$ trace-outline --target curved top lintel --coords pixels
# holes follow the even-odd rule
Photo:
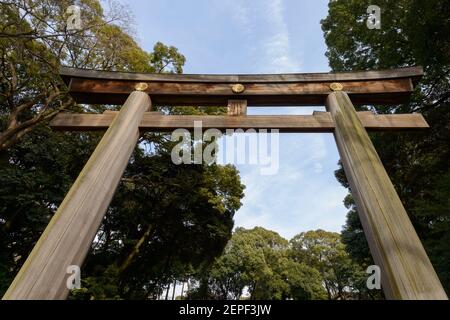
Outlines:
[[[423,68],[419,66],[385,70],[326,73],[298,73],[276,74],[227,74],[179,74],[157,73],[138,73],[128,72],[106,71],[87,69],[81,69],[65,67],[61,67],[60,74],[67,84],[71,78],[84,78],[88,79],[144,81],[161,82],[185,82],[208,83],[280,83],[330,81],[354,81],[381,80],[386,79],[409,78],[416,80],[423,75]]]
[[[146,91],[151,97],[154,105],[173,105],[226,106],[229,99],[236,99],[247,100],[248,105],[259,106],[280,106],[284,105],[299,106],[323,105],[327,96],[331,91],[330,84],[337,83],[349,94],[354,104],[396,104],[405,102],[408,97],[413,90],[413,84],[423,75],[422,67],[413,67],[389,70],[333,73],[319,73],[236,75],[167,74],[116,72],[81,69],[63,67],[60,72],[62,77],[69,87],[69,91],[78,103],[111,104],[123,104],[131,92],[136,89],[136,84],[145,83]],[[239,84],[243,90],[237,91],[232,89]]]

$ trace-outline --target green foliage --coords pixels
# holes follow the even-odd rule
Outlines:
[[[346,208],[350,210],[347,214],[346,222],[341,233],[342,242],[346,244],[346,250],[355,261],[360,264],[366,267],[373,264],[373,260],[371,256],[368,256],[369,248],[366,240],[364,236],[364,231],[358,216],[352,195],[348,194],[344,201]]]
[[[449,106],[450,88],[450,20],[442,13],[450,11],[450,2],[443,0],[407,0],[393,1],[383,0],[376,3],[381,9],[381,29],[369,30],[366,26],[366,9],[372,2],[364,0],[339,0],[330,2],[328,16],[321,22],[328,48],[327,55],[331,67],[334,71],[378,69],[417,65],[424,66],[425,74],[418,84],[410,102],[402,105],[390,106],[368,106],[373,110],[380,113],[403,113],[422,112],[431,128],[426,132],[414,134],[402,133],[394,136],[390,134],[372,134],[372,140],[393,182],[443,284],[448,294],[450,289],[450,259],[448,247],[449,222],[450,216],[448,179],[450,164],[450,110]],[[350,205],[346,225],[343,231],[343,240],[352,256],[358,261],[371,261],[354,205]],[[348,188],[348,184],[341,168],[336,174],[339,181]]]
[[[198,275],[200,286],[188,294],[191,298],[229,299],[242,299],[245,291],[249,294],[249,299],[325,299],[326,295],[319,272],[315,269],[302,262],[298,262],[291,258],[291,251],[289,242],[274,232],[259,227],[249,230],[241,228],[236,229],[231,239],[228,243],[222,256],[218,258],[207,274]]]
[[[96,135],[61,133],[54,133],[47,126],[37,126],[34,131],[8,152],[0,152],[0,263],[2,272],[0,294],[4,292],[23,263],[56,209],[61,202],[66,192],[93,150],[93,147],[98,140]]]
[[[238,299],[247,291],[251,299],[336,299],[381,298],[380,292],[367,291],[365,267],[372,262],[352,198],[347,196],[345,203],[349,211],[342,235],[321,230],[304,232],[287,241],[274,232],[259,227],[249,230],[238,228],[232,236],[233,216],[240,206],[244,188],[234,167],[211,164],[177,166],[169,159],[173,144],[165,134],[145,134],[137,146],[82,269],[82,289],[73,291],[70,299],[149,299],[158,297],[174,281],[196,280],[197,286],[188,292],[191,298]],[[38,0],[33,2],[15,1],[0,4],[0,292],[4,292],[21,266],[99,140],[100,135],[92,133],[56,133],[45,125],[60,110],[100,112],[111,106],[76,106],[67,95],[64,85],[56,74],[60,65],[109,70],[181,73],[186,58],[174,47],[157,42],[151,52],[143,51],[130,34],[126,10],[116,6],[116,11],[107,15],[97,0],[78,0],[83,12],[83,29],[74,33],[65,31],[65,10],[72,1]],[[449,19],[442,19],[441,12],[448,12],[448,1],[439,0],[423,1],[416,0],[384,1],[377,3],[382,9],[382,30],[368,30],[365,25],[365,14],[369,1],[358,0],[330,2],[329,16],[322,21],[331,68],[336,71],[387,68],[419,64],[425,67],[426,75],[421,81],[410,103],[396,106],[362,106],[381,112],[422,112],[432,128],[424,134],[372,135],[373,141],[447,290],[450,282],[450,236],[449,107]],[[221,114],[226,109],[215,107],[159,107],[162,112],[174,114]],[[348,187],[343,170],[335,173],[341,184]]]
[[[154,47],[153,52],[150,56],[150,62],[154,67],[156,72],[161,72],[165,71],[167,67],[172,67],[168,72],[178,73],[182,73],[182,68],[185,62],[184,56],[180,55],[177,48],[172,46],[168,47],[161,43],[162,42],[157,42]]]
[[[247,294],[248,299],[291,299],[300,300],[323,299],[371,299],[380,297],[381,292],[368,290],[366,286],[367,275],[365,271],[365,266],[354,262],[348,254],[339,234],[320,230],[311,231],[300,233],[288,241],[272,231],[258,227],[249,230],[241,228],[237,228],[222,254],[211,267],[208,272],[194,275],[199,285],[188,293],[188,298],[205,299],[245,299]]]
[[[68,17],[65,10],[74,3],[71,1],[37,0],[32,2],[26,1],[12,1],[0,4],[0,151],[6,149],[13,145],[36,126],[42,122],[46,123],[59,112],[65,110],[80,111],[67,93],[67,88],[58,75],[60,66],[64,65],[72,67],[119,71],[154,72],[181,72],[186,58],[173,46],[167,46],[157,41],[152,52],[145,52],[127,32],[131,23],[126,10],[115,2],[108,14],[104,13],[98,0],[83,0],[77,1],[81,14],[82,26],[80,30],[68,31],[66,25]],[[105,107],[91,106],[82,108],[86,110],[95,111]]]
[[[124,176],[124,183],[120,185],[101,228],[99,240],[95,245],[84,269],[88,274],[92,271],[96,275],[101,263],[106,270],[112,266],[118,268],[118,276],[109,280],[115,282],[122,298],[142,299],[159,292],[175,279],[186,278],[192,270],[202,270],[211,264],[216,256],[220,255],[231,234],[234,212],[240,207],[243,187],[240,183],[236,170],[230,166],[173,165],[170,158],[170,143],[159,143],[156,152],[150,156],[138,149]],[[98,273],[101,282],[103,272]]]
[[[83,16],[83,29],[75,32],[65,31],[65,10],[71,1],[47,1],[0,3],[0,71],[2,75],[0,84],[0,155],[0,296],[4,292],[23,263],[95,147],[101,135],[92,133],[56,133],[46,126],[47,120],[64,109],[80,112],[101,112],[110,106],[76,106],[66,94],[65,88],[57,74],[60,64],[85,68],[148,72],[181,72],[186,58],[174,47],[169,47],[159,42],[155,44],[153,52],[148,53],[141,49],[127,31],[130,22],[125,19],[128,14],[119,7],[107,16],[97,0],[78,0]],[[72,293],[71,299],[145,299],[157,297],[167,285],[175,279],[181,279],[210,266],[223,249],[231,235],[234,213],[240,206],[244,188],[234,167],[213,165],[174,165],[169,157],[173,144],[165,134],[146,134],[140,139],[82,269],[83,288]],[[205,108],[202,112],[224,112],[219,108]],[[190,112],[189,108],[177,112]]]
[[[315,230],[301,233],[290,240],[291,248],[291,255],[294,261],[301,262],[319,271],[323,280],[323,283],[328,295],[328,299],[345,299],[358,297],[362,298],[365,291],[365,279],[367,278],[362,267],[352,261],[345,249],[345,245],[341,241],[340,234],[321,230]]]

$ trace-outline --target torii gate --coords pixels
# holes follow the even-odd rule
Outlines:
[[[201,120],[204,128],[278,129],[282,132],[334,132],[341,159],[375,263],[380,266],[382,285],[388,299],[447,299],[445,292],[371,141],[366,130],[411,130],[428,128],[427,123],[420,114],[400,114],[378,115],[368,112],[356,112],[353,104],[398,104],[406,101],[423,72],[421,66],[391,70],[343,73],[282,74],[272,75],[203,75],[126,73],[62,68],[61,75],[68,85],[70,93],[78,103],[124,104],[119,112],[106,112],[102,114],[59,114],[50,124],[56,130],[106,130],[106,132],[6,293],[3,299],[64,299],[68,295],[66,270],[69,265],[82,265],[140,135],[141,131],[165,131],[181,128],[192,129],[195,121]],[[149,112],[152,103],[159,105],[228,106],[229,116],[175,116]],[[247,103],[253,106],[302,106],[325,105],[328,112],[316,112],[312,115],[246,116]]]

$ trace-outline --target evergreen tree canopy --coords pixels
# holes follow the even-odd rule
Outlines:
[[[388,133],[371,135],[374,144],[419,235],[445,289],[450,293],[450,209],[448,205],[450,197],[449,179],[450,173],[450,110],[449,106],[450,86],[450,21],[447,16],[450,11],[450,2],[443,0],[403,0],[395,1],[381,0],[376,3],[381,9],[381,29],[368,29],[366,25],[367,7],[374,3],[364,0],[330,0],[328,16],[322,22],[330,68],[335,71],[387,69],[407,66],[420,65],[424,67],[425,74],[418,85],[409,103],[392,106],[363,106],[362,109],[369,109],[379,113],[406,113],[421,112],[429,124],[431,129],[423,133],[395,134]],[[345,203],[350,210],[343,232],[343,240],[352,256],[363,264],[371,260],[356,209],[350,196]],[[345,186],[349,187],[342,169],[336,172],[337,179]]]

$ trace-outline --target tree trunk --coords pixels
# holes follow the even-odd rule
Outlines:
[[[177,281],[175,280],[173,285],[172,300],[175,300],[175,293],[176,285]]]

